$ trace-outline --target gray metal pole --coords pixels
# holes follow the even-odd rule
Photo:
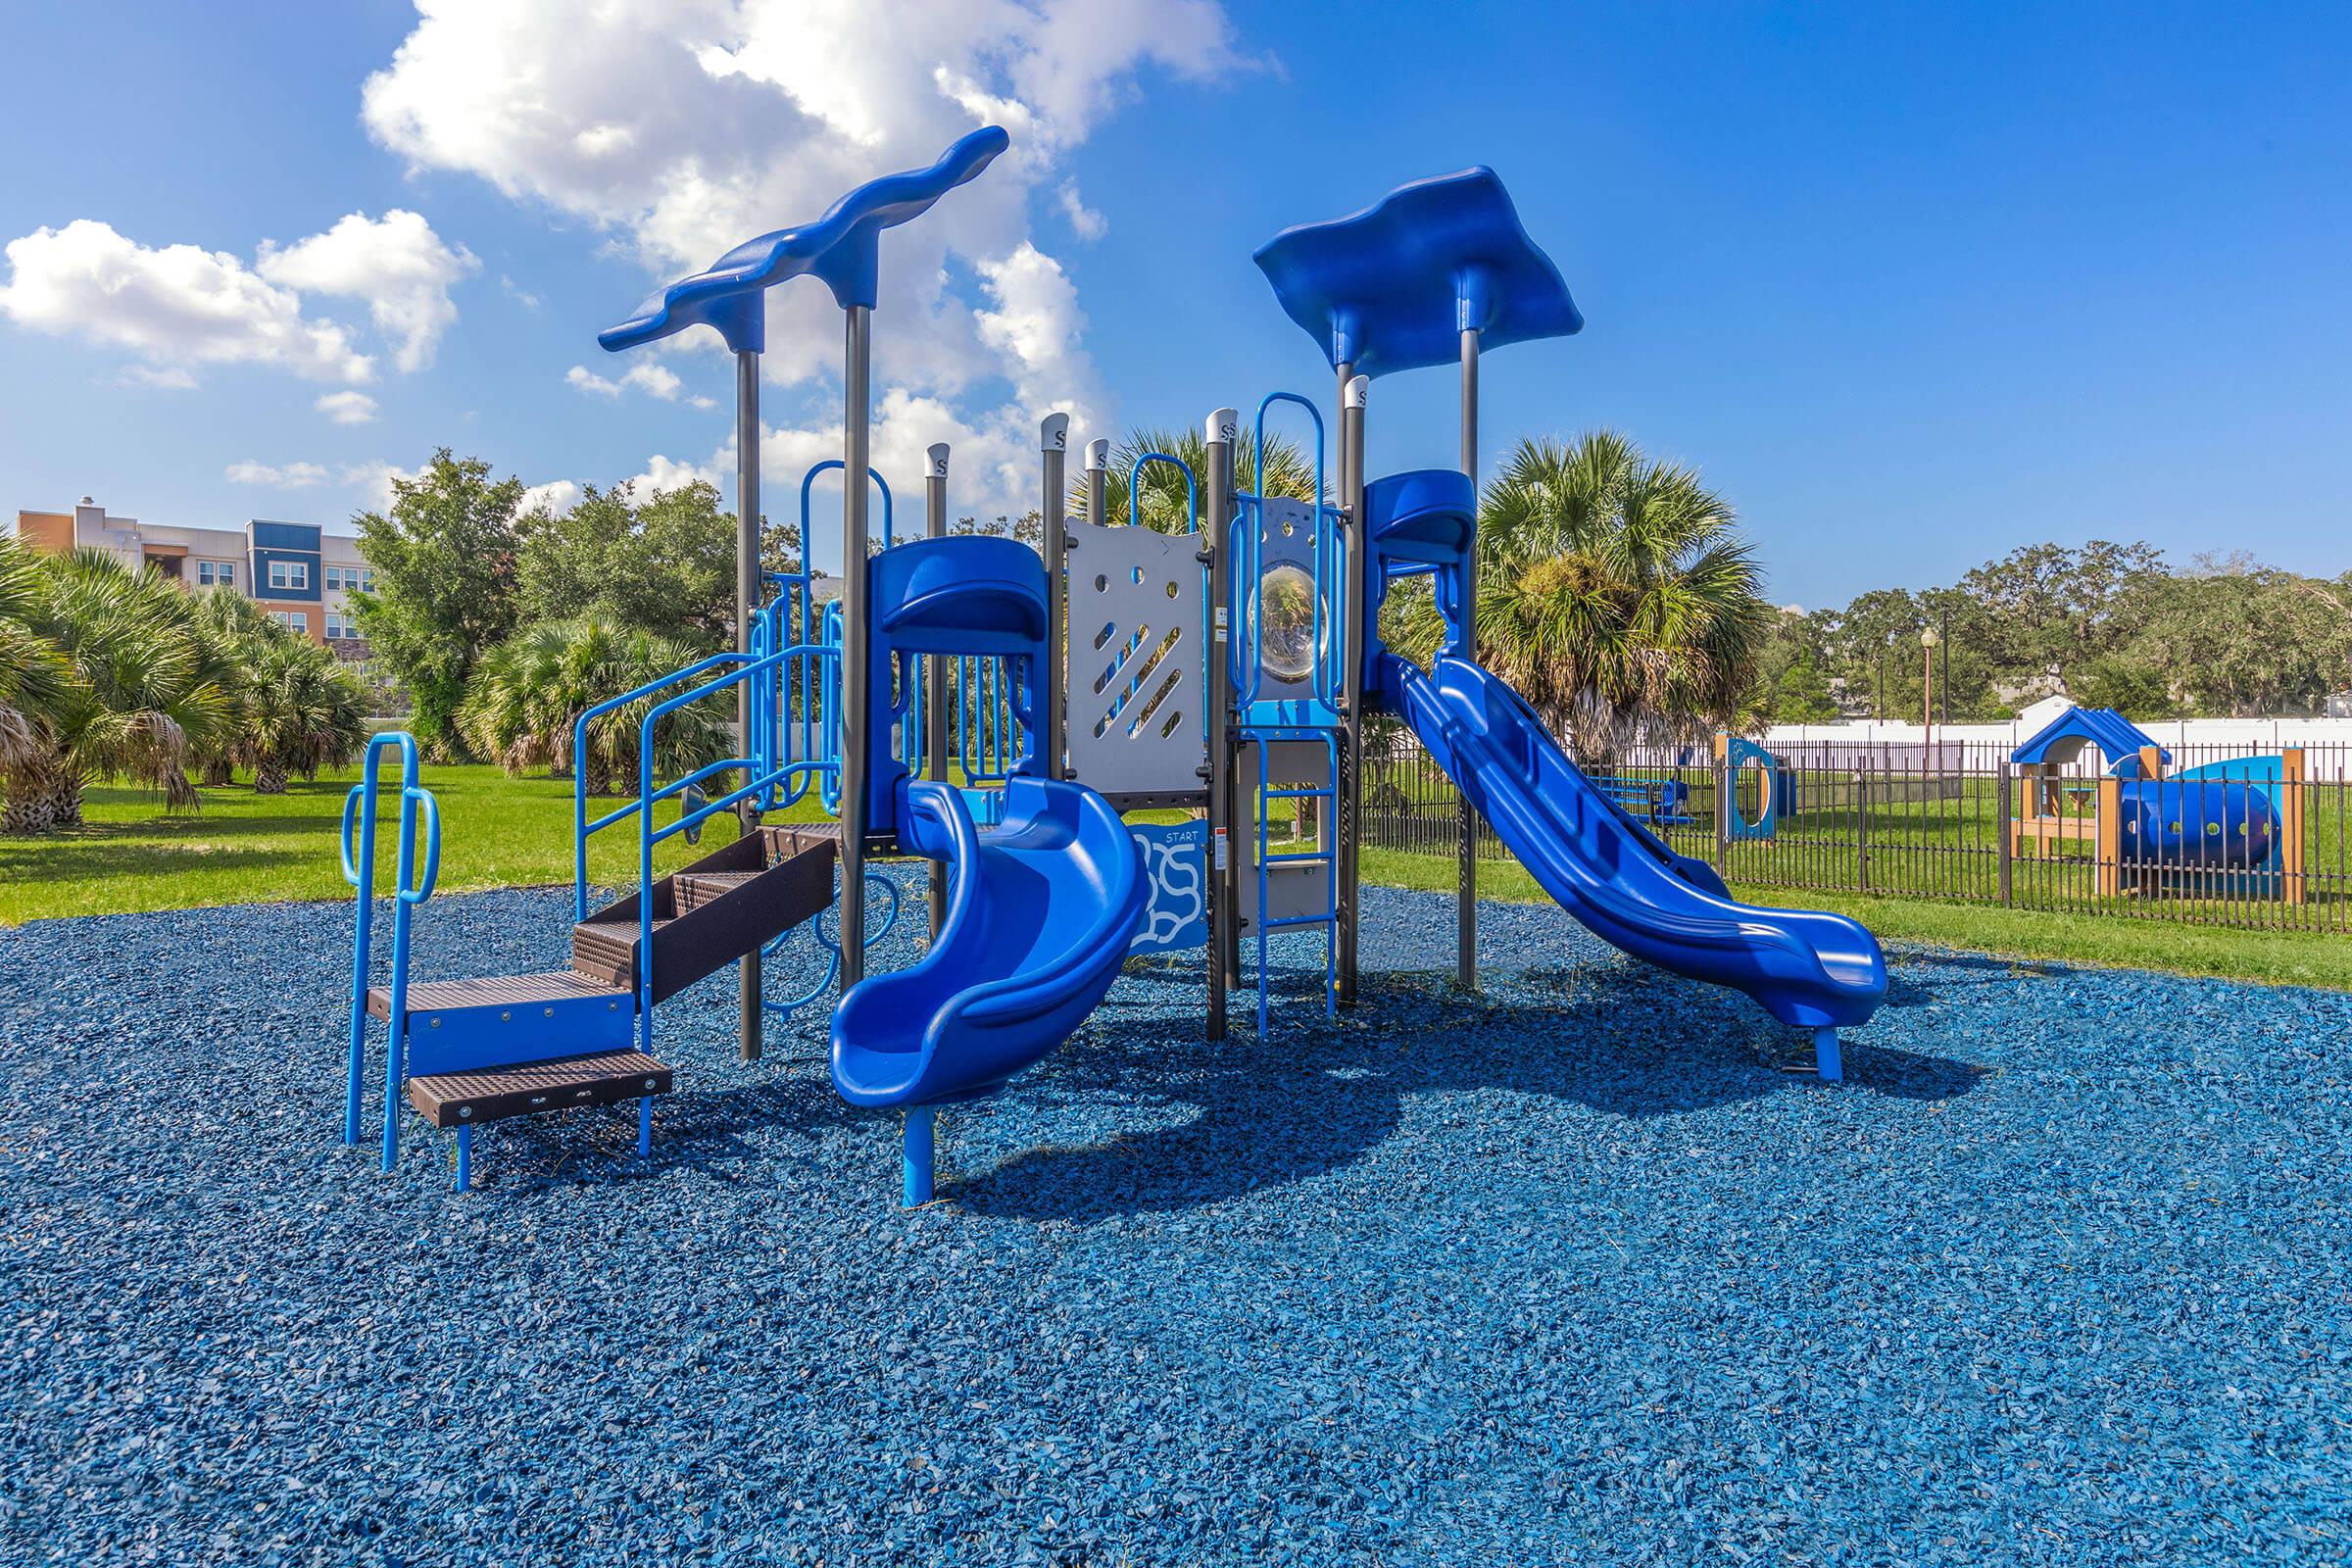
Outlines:
[[[1363,706],[1362,655],[1370,632],[1365,616],[1366,520],[1364,514],[1364,426],[1369,378],[1353,375],[1351,363],[1339,366],[1341,505],[1347,509],[1345,569],[1341,614],[1344,672],[1345,734],[1337,830],[1338,875],[1338,1003],[1349,1006],[1357,998],[1360,914],[1359,884],[1362,786]]]
[[[1048,779],[1061,779],[1066,771],[1065,650],[1066,646],[1066,560],[1069,544],[1066,522],[1066,464],[1068,414],[1057,413],[1047,416],[1040,424],[1042,482],[1040,551],[1048,572],[1048,655],[1043,674],[1045,730],[1040,748]]]
[[[1465,989],[1477,988],[1476,819],[1468,798],[1457,790],[1457,983]],[[1474,509],[1478,482],[1478,408],[1480,332],[1466,327],[1460,334],[1461,376],[1460,405],[1461,470],[1472,479]],[[1462,659],[1476,660],[1475,617],[1478,588],[1475,544],[1464,564],[1463,587],[1465,629]]]
[[[926,777],[935,782],[947,781],[951,659],[934,654],[925,658],[925,719],[923,744],[926,760]],[[926,474],[926,535],[934,539],[946,537],[950,445],[941,442],[928,448]],[[930,861],[928,893],[930,934],[935,943],[942,929],[948,896],[948,875],[944,861]]]
[[[1107,525],[1107,465],[1110,442],[1106,439],[1099,438],[1088,442],[1085,455],[1086,519],[1097,526]]]
[[[840,989],[845,993],[863,979],[864,909],[863,865],[868,817],[863,797],[871,674],[867,643],[870,583],[866,567],[868,529],[871,320],[868,307],[850,306],[845,317],[844,573],[841,664],[840,920]]]
[[[1233,770],[1229,727],[1233,699],[1229,662],[1230,554],[1227,548],[1233,506],[1233,451],[1238,429],[1238,410],[1218,409],[1207,418],[1203,540],[1209,560],[1210,618],[1205,704],[1209,849],[1210,929],[1206,957],[1207,985],[1206,1039],[1217,1042],[1227,1036],[1227,993],[1238,967],[1239,932],[1239,873],[1232,841],[1239,829],[1233,818]]]
[[[760,601],[760,354],[746,350],[736,354],[738,418],[737,527],[737,649],[748,656],[752,648],[753,619]],[[743,1060],[756,1060],[761,1055],[763,1019],[761,958],[757,945],[739,962],[739,1051]],[[747,679],[738,686],[739,745],[748,760],[759,681]],[[738,805],[739,830],[747,836],[759,832],[759,813],[755,801],[748,799]]]

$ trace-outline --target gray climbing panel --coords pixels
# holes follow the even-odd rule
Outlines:
[[[1067,776],[1116,800],[1148,798],[1168,805],[1206,799],[1203,648],[1204,569],[1194,535],[1166,535],[1139,526],[1106,527],[1071,519],[1067,557]]]

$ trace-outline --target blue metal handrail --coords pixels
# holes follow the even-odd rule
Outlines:
[[[800,492],[800,514],[803,557],[805,562],[811,556],[809,505],[813,481],[825,471],[847,471],[843,460],[829,459],[815,464],[805,473]],[[888,484],[879,471],[869,466],[867,470],[869,478],[879,488],[883,502],[882,518],[883,545],[886,550],[893,546],[893,498]],[[845,576],[853,564],[845,562]]]
[[[393,747],[401,753],[401,809],[394,898],[392,973],[389,990],[382,1168],[389,1173],[396,1161],[399,1095],[406,1068],[408,973],[413,909],[429,898],[437,882],[441,833],[437,800],[420,785],[417,742],[406,732],[387,731],[370,738],[363,759],[364,777],[346,796],[340,831],[341,869],[346,882],[357,890],[357,902],[346,1106],[345,1143],[359,1143],[368,997],[371,950],[379,753]],[[416,831],[420,814],[427,832],[422,879],[416,877]],[[355,819],[360,832],[356,851],[353,838]]]
[[[1238,703],[1246,710],[1259,699],[1262,681],[1263,501],[1265,497],[1264,438],[1266,412],[1277,402],[1293,403],[1308,411],[1315,433],[1312,604],[1310,608],[1311,682],[1316,701],[1336,710],[1343,678],[1345,651],[1338,647],[1338,637],[1326,637],[1326,617],[1337,617],[1336,591],[1344,580],[1343,541],[1325,498],[1324,449],[1327,433],[1317,406],[1299,393],[1269,392],[1257,406],[1253,433],[1253,479],[1259,494],[1243,496],[1232,524],[1240,566],[1236,612],[1248,627],[1247,636],[1237,635],[1230,646],[1229,665]]]

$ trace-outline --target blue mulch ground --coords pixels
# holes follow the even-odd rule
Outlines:
[[[646,1167],[625,1109],[495,1128],[477,1141],[477,1191],[447,1194],[447,1147],[414,1121],[397,1176],[339,1144],[348,909],[307,905],[51,922],[0,933],[1,1546],[8,1562],[372,1562],[2198,1563],[2343,1560],[2352,1549],[2351,997],[1898,953],[1892,1004],[1852,1048],[1842,1089],[1780,1070],[1806,1050],[1741,1000],[1622,961],[1553,909],[1488,907],[1485,997],[1447,995],[1451,913],[1439,900],[1394,892],[1369,899],[1365,1005],[1326,1026],[1301,974],[1267,1044],[1200,1045],[1198,969],[1134,972],[1077,1042],[994,1102],[946,1117],[944,1202],[912,1215],[896,1208],[895,1122],[840,1104],[820,1068],[821,1016],[783,1031],[760,1065],[734,1061],[729,974],[667,1007],[662,1053],[681,1069]],[[436,899],[419,919],[421,975],[552,966],[564,956],[567,895],[539,891]]]

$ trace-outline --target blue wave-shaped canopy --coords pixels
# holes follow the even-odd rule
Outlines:
[[[884,175],[847,193],[816,221],[764,234],[735,247],[703,271],[674,282],[647,299],[631,318],[598,334],[602,347],[616,352],[655,341],[699,323],[716,328],[735,352],[764,351],[764,290],[796,276],[814,275],[826,282],[842,309],[877,303],[879,233],[924,214],[947,192],[973,179],[1010,144],[1006,130],[991,124],[957,139],[929,169]]]
[[[1484,166],[1403,184],[1358,214],[1285,229],[1253,253],[1287,315],[1320,343],[1333,366],[1350,362],[1357,373],[1372,375],[1458,361],[1461,330],[1479,329],[1482,349],[1576,333],[1585,324],[1557,269],[1528,235],[1498,176]]]

